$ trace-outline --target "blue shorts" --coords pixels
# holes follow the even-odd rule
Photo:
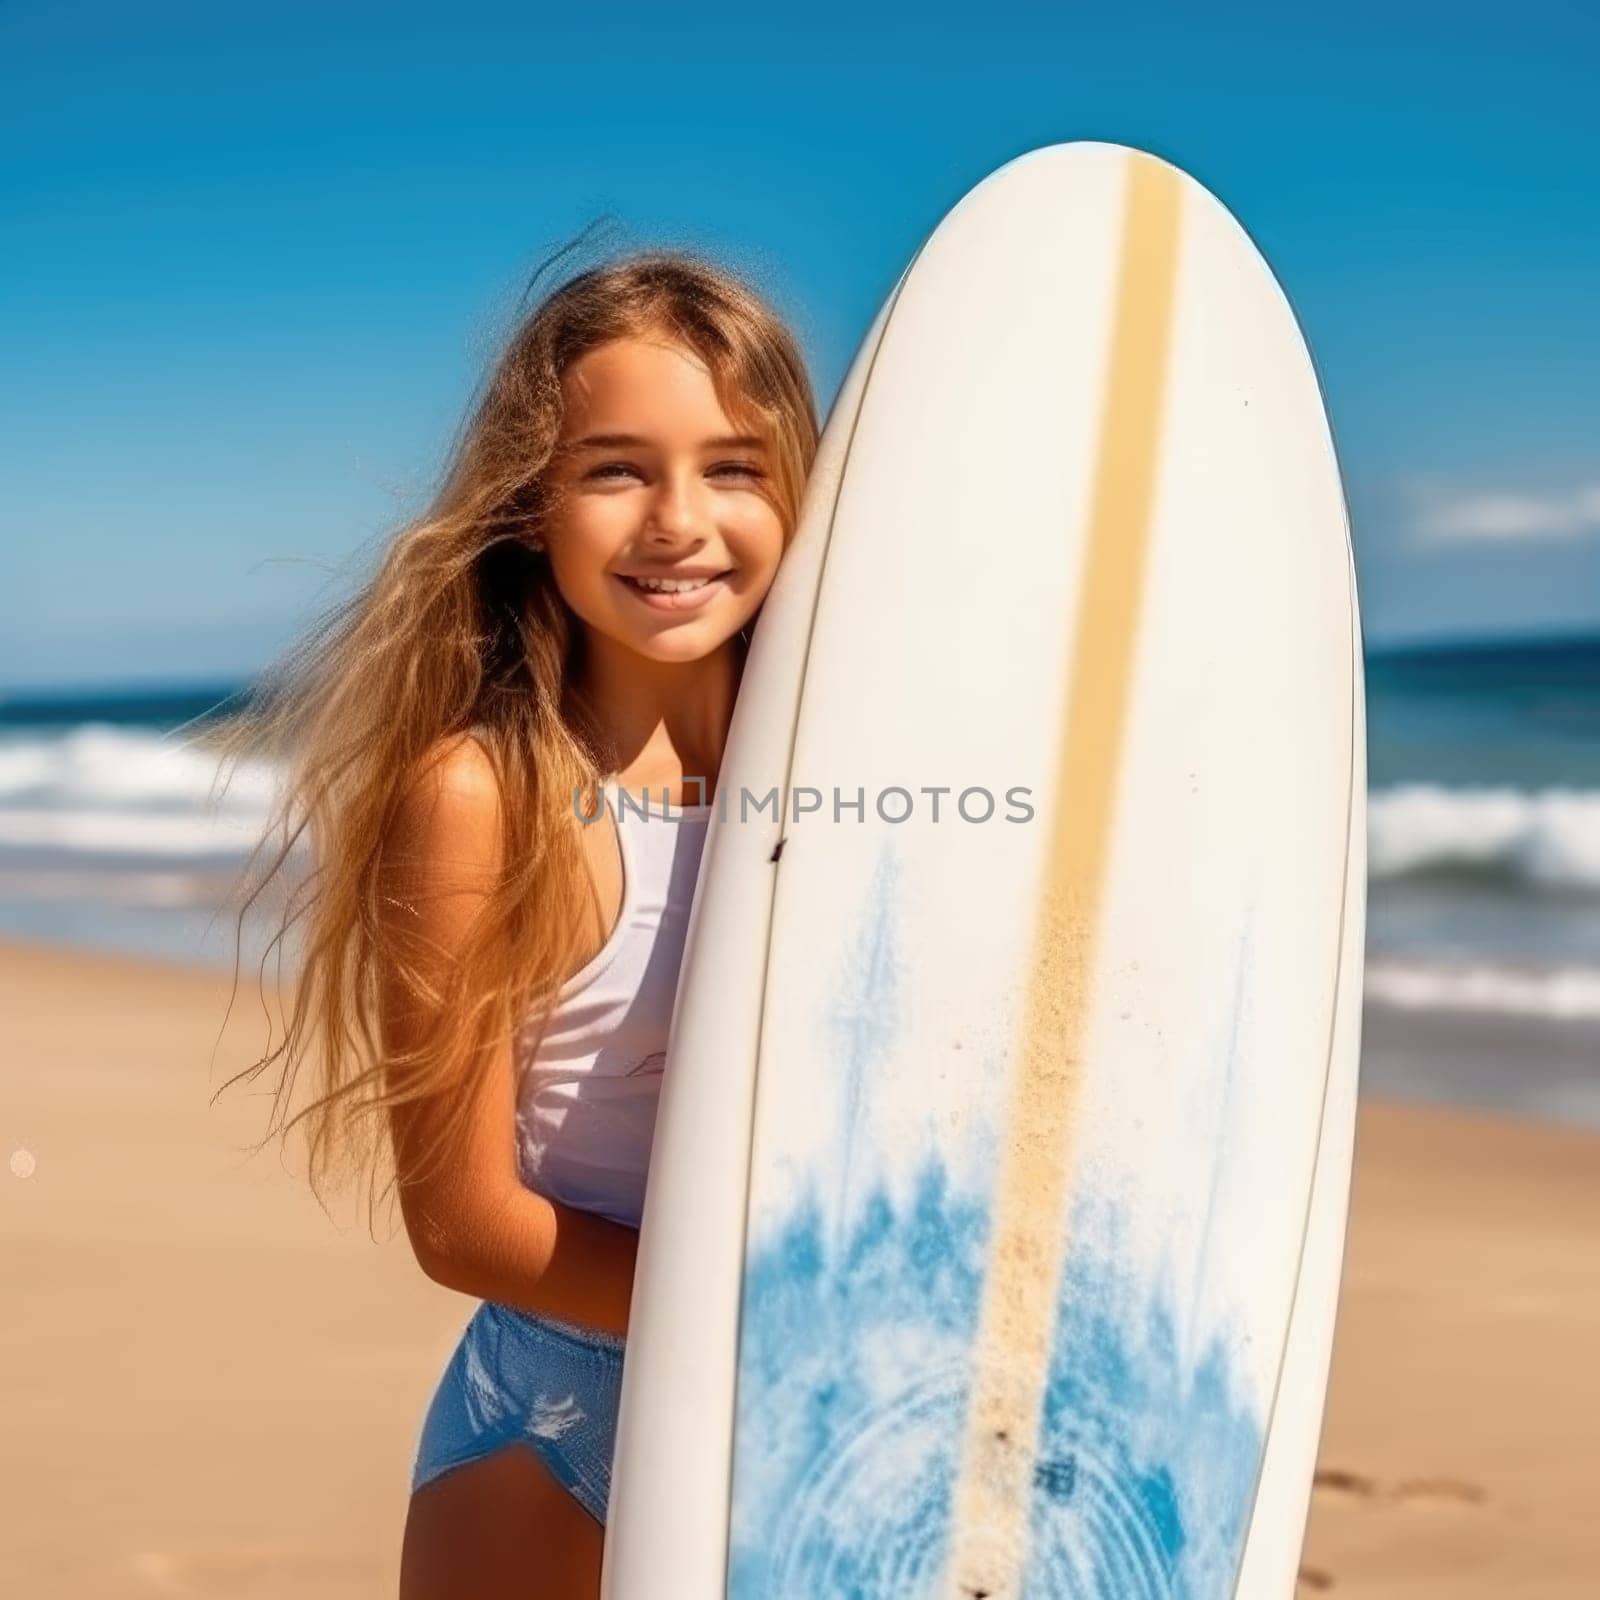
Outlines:
[[[622,1337],[485,1300],[471,1317],[441,1380],[424,1422],[412,1470],[412,1492],[447,1470],[481,1458],[511,1442],[526,1445],[596,1521],[605,1524],[624,1350]]]

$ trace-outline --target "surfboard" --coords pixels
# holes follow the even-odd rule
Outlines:
[[[1351,1164],[1364,924],[1364,715],[1355,577],[1336,452],[1312,359],[1285,293],[1239,222],[1195,179],[1148,152],[1088,141],[1033,150],[976,185],[929,235],[873,323],[832,408],[795,536],[761,614],[734,717],[688,930],[643,1217],[605,1546],[607,1600],[1290,1596],[1295,1582],[1328,1371]]]

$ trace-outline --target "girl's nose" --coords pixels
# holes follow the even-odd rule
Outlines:
[[[663,478],[651,505],[646,531],[646,535],[673,542],[694,537],[704,532],[705,508],[699,491],[694,482],[669,475]]]

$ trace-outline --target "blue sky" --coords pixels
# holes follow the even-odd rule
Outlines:
[[[614,243],[703,247],[752,274],[797,325],[825,405],[874,309],[924,235],[969,186],[1026,148],[1075,137],[1139,144],[1185,166],[1238,214],[1285,282],[1321,369],[1347,478],[1369,641],[1600,626],[1600,95],[1600,8],[1587,3],[1372,5],[1140,5],[810,6],[790,12],[613,5],[551,22],[537,5],[42,5],[0,6],[0,220],[0,686],[247,675],[357,574],[388,531],[423,499],[466,402],[538,258],[598,215],[615,217]]]

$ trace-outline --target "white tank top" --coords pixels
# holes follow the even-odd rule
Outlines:
[[[643,798],[633,789],[620,802],[606,785],[603,798],[616,826],[623,871],[622,903],[616,926],[602,949],[562,986],[542,1036],[535,1038],[532,1018],[516,1032],[518,1165],[523,1184],[549,1198],[638,1228],[671,1018],[687,926],[711,805],[663,807],[661,791],[652,792],[645,815]]]

